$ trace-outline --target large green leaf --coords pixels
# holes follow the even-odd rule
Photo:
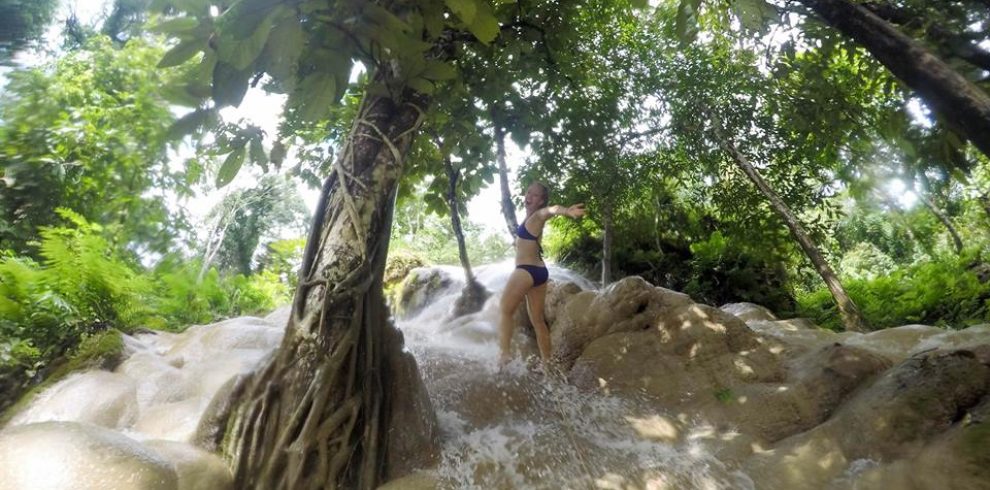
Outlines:
[[[217,174],[215,184],[217,188],[224,187],[232,181],[242,167],[245,158],[246,150],[243,141],[240,145],[236,146],[230,154],[226,157]]]
[[[269,38],[273,21],[282,14],[283,10],[279,7],[265,12],[269,15],[260,21],[251,35],[245,39],[229,35],[225,35],[220,38],[217,48],[219,60],[230,63],[233,67],[239,70],[245,69],[253,63],[261,53]]]
[[[297,116],[304,121],[317,121],[323,119],[329,112],[336,99],[337,85],[333,73],[314,72],[302,80],[293,94],[294,104],[297,109]]]
[[[273,28],[263,55],[266,71],[274,78],[282,83],[287,91],[293,88],[290,83],[287,87],[286,83],[294,79],[295,72],[297,68],[299,58],[305,46],[304,32],[297,16],[288,14],[280,19]]]
[[[264,149],[260,136],[251,139],[249,146],[250,153],[250,158],[252,163],[266,168],[267,171],[268,156]]]
[[[457,72],[455,68],[451,64],[437,60],[426,60],[424,69],[420,74],[425,78],[432,80],[446,80],[456,78]]]
[[[248,70],[239,70],[224,62],[218,62],[215,67],[213,73],[212,96],[218,108],[230,105],[235,106],[239,105],[243,99],[248,87],[249,78],[252,73]]]
[[[468,25],[474,22],[479,2],[478,0],[444,0],[449,9],[463,22]]]
[[[752,31],[765,32],[769,23],[778,17],[776,9],[764,0],[733,0],[731,7],[743,27]]]
[[[180,35],[196,28],[199,24],[199,20],[194,17],[188,17],[182,16],[165,20],[151,27],[152,32],[167,34]]]
[[[184,40],[175,46],[166,53],[158,64],[158,68],[163,68],[181,65],[203,50],[205,43],[197,39]]]
[[[433,94],[435,90],[435,85],[431,82],[423,78],[414,78],[407,81],[408,85],[415,90],[421,93],[428,94]]]
[[[500,28],[496,17],[490,5],[485,0],[481,0],[477,2],[475,17],[472,22],[468,23],[468,30],[482,43],[487,44],[494,40],[498,35]]]
[[[167,137],[173,140],[178,139],[193,132],[205,123],[209,119],[212,112],[211,110],[197,109],[176,120],[168,130]]]
[[[236,39],[244,39],[254,35],[259,28],[281,4],[281,0],[240,0],[230,7],[221,17],[219,21],[225,35],[229,35]]]

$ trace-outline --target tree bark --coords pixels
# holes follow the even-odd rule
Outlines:
[[[922,170],[916,173],[923,187],[917,194],[922,203],[943,223],[952,238],[957,255],[962,253],[963,249],[963,243],[958,231],[947,214],[928,197],[931,187],[930,183]]]
[[[465,278],[468,283],[474,282],[474,278],[467,253],[465,241],[460,219],[457,199],[456,194],[457,183],[459,179],[459,172],[454,169],[449,156],[444,158],[444,165],[448,178],[449,185],[448,187],[447,200],[451,217],[451,223],[457,241],[459,257],[462,267],[465,272]]]
[[[829,25],[863,45],[869,51],[898,78],[918,93],[934,111],[940,114],[955,131],[970,141],[986,155],[990,156],[990,97],[976,86],[918,43],[860,5],[846,0],[799,0],[822,17]]]
[[[719,143],[730,156],[732,160],[767,199],[776,213],[782,218],[792,235],[810,260],[832,294],[840,313],[841,318],[846,330],[860,332],[868,330],[868,325],[857,306],[845,291],[839,279],[816,244],[787,205],[765,181],[724,131],[720,121],[714,113],[706,110],[713,121]]]
[[[518,226],[515,213],[515,208],[512,202],[507,173],[505,145],[504,143],[505,135],[498,109],[493,103],[489,108],[494,130],[494,136],[496,147],[496,159],[499,171],[499,177],[501,193],[501,208],[510,236],[510,240],[515,240]]]
[[[397,358],[402,337],[389,321],[381,288],[397,187],[405,158],[429,101],[425,96],[407,92],[400,102],[381,95],[365,94],[350,132],[338,154],[332,173],[325,181],[306,248],[289,324],[282,343],[272,359],[249,380],[230,422],[225,447],[227,455],[232,459],[236,488],[286,489],[307,488],[374,488],[388,471],[386,456],[392,435],[388,430],[396,387],[392,385],[397,371],[404,369]],[[375,82],[385,85],[392,73],[384,66],[375,75]]]
[[[614,211],[612,202],[606,198],[603,208],[603,236],[602,259],[602,269],[601,282],[603,288],[612,282],[612,257],[613,253],[614,215]]]
[[[450,210],[452,227],[454,231],[458,246],[459,259],[465,274],[465,286],[460,296],[455,302],[453,310],[454,318],[479,311],[483,306],[490,294],[475,278],[472,271],[459,215],[459,209],[457,197],[457,185],[459,178],[459,171],[455,170],[448,156],[444,158],[444,165],[448,178],[449,183],[447,197],[448,205]]]

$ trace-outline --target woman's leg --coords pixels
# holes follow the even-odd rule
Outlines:
[[[529,317],[533,325],[542,360],[546,366],[550,361],[552,351],[550,333],[544,317],[545,300],[547,289],[547,282],[530,289],[526,294]]]
[[[510,346],[512,334],[514,329],[513,318],[514,313],[533,284],[533,278],[527,271],[516,268],[511,274],[502,294],[500,305],[500,320],[499,325],[500,355],[499,362],[500,366],[505,365],[511,358]]]

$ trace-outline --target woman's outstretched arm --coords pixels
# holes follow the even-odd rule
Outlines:
[[[545,212],[546,214],[540,217],[546,220],[554,216],[566,216],[575,219],[583,216],[586,212],[585,206],[582,202],[568,207],[557,205],[552,205],[540,210],[541,213]]]

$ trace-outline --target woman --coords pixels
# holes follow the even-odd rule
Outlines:
[[[545,367],[549,366],[551,351],[550,333],[544,318],[544,306],[547,287],[548,271],[542,259],[542,249],[539,242],[545,223],[553,216],[566,216],[572,218],[579,218],[585,214],[584,204],[576,204],[569,207],[557,206],[548,206],[549,190],[543,183],[535,182],[528,187],[525,197],[526,217],[517,229],[515,269],[510,276],[501,297],[499,330],[500,340],[500,368],[509,362],[511,358],[510,348],[512,333],[514,328],[513,319],[514,313],[525,296],[529,317],[534,328],[541,357]]]

